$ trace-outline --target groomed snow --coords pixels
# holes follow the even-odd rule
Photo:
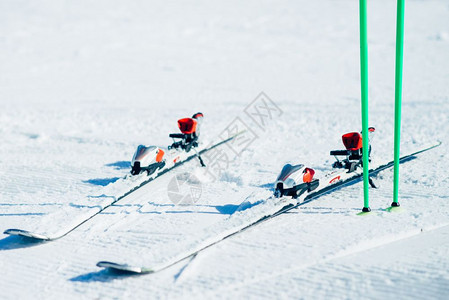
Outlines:
[[[94,265],[102,259],[149,267],[206,239],[211,233],[229,229],[229,220],[236,220],[239,211],[264,198],[284,163],[302,163],[315,169],[318,177],[329,171],[333,160],[328,151],[341,148],[341,133],[360,130],[358,1],[228,1],[220,3],[193,0],[175,3],[148,1],[0,1],[0,231],[10,228],[57,230],[78,219],[84,211],[99,207],[113,184],[129,172],[128,165],[137,144],[169,145],[168,133],[178,131],[176,120],[201,110],[205,116],[201,134],[206,143],[217,139],[226,127],[238,117],[258,136],[250,146],[233,159],[217,180],[211,180],[195,160],[139,189],[63,238],[52,242],[37,242],[6,235],[0,235],[0,299],[159,298],[300,298],[447,299],[449,295],[449,158],[447,150],[449,134],[449,4],[445,1],[406,1],[402,137],[402,154],[439,140],[444,144],[401,166],[400,201],[404,210],[398,214],[385,212],[392,200],[393,170],[384,171],[374,179],[380,189],[370,191],[372,214],[357,216],[363,205],[362,183],[348,186],[239,234],[159,273],[135,277],[100,269]],[[393,158],[395,19],[396,1],[385,0],[368,2],[370,125],[377,127],[372,144],[374,158],[383,161]],[[168,187],[175,174],[194,173],[202,182],[201,198],[195,203],[176,206],[168,196]],[[263,90],[282,111],[261,128],[246,116],[245,110]]]

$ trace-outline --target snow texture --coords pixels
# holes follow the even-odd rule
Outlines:
[[[449,3],[435,0],[406,2],[401,152],[405,154],[438,140],[444,144],[400,166],[400,214],[385,211],[392,201],[393,170],[385,170],[374,179],[379,188],[370,190],[371,215],[357,216],[363,205],[362,183],[348,186],[239,234],[159,273],[136,276],[96,268],[97,261],[108,260],[140,266],[154,266],[230,227],[230,222],[242,222],[260,207],[260,200],[267,197],[278,172],[285,163],[302,163],[315,169],[318,178],[331,169],[330,150],[341,149],[341,134],[361,129],[360,99],[358,1],[201,1],[167,2],[145,1],[14,1],[0,0],[0,229],[18,228],[41,232],[56,232],[109,202],[108,196],[121,184],[121,178],[127,174],[133,152],[139,144],[166,146],[171,142],[167,134],[178,131],[176,120],[200,111],[205,114],[201,135],[205,145],[221,136],[225,130],[237,124],[248,129],[243,143],[223,147],[229,158],[222,169],[213,169],[214,158],[206,157],[206,170],[195,159],[137,190],[63,238],[47,243],[14,236],[0,235],[0,299],[159,298],[290,298],[447,299],[449,295],[449,157],[447,149],[449,142]],[[372,156],[382,161],[391,160],[393,151],[396,1],[368,1],[369,77],[370,125],[376,127]],[[201,183],[201,196],[190,203],[173,204],[168,191],[175,174],[192,173]],[[272,108],[262,119],[254,113],[262,98]]]

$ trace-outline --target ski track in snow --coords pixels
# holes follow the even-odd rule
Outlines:
[[[371,215],[363,217],[356,216],[363,204],[362,183],[350,185],[239,234],[154,275],[135,276],[96,268],[96,261],[105,260],[150,266],[198,243],[226,225],[232,213],[245,201],[256,202],[269,188],[285,162],[303,163],[317,170],[317,177],[329,171],[333,160],[328,151],[341,148],[341,134],[360,129],[358,37],[358,3],[351,1],[244,2],[209,3],[196,1],[170,5],[148,1],[115,1],[104,2],[36,3],[32,1],[0,3],[0,229],[15,228],[62,228],[91,208],[102,204],[101,193],[127,173],[130,159],[137,144],[167,145],[169,132],[177,132],[176,120],[202,110],[205,116],[201,134],[206,143],[213,140],[238,116],[259,136],[250,147],[233,160],[217,181],[206,180],[196,159],[137,190],[63,238],[52,242],[36,242],[20,237],[0,235],[0,299],[109,298],[290,298],[447,299],[449,295],[449,181],[448,170],[449,118],[448,4],[444,1],[408,1],[406,11],[401,153],[407,153],[439,139],[444,144],[401,166],[400,201],[404,209],[401,213],[388,213],[383,210],[391,204],[393,170],[381,171],[374,179],[380,189],[370,191]],[[373,159],[390,160],[393,154],[395,1],[369,2],[370,124],[377,128],[373,141]],[[175,206],[168,197],[167,187],[174,174],[190,171],[202,179],[202,195],[197,203]],[[281,117],[269,121],[263,129],[247,118],[244,109],[263,90],[284,111]]]

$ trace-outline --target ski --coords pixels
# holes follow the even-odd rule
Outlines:
[[[43,241],[51,241],[59,239],[65,236],[93,218],[108,208],[114,205],[127,196],[150,182],[195,158],[198,158],[202,166],[204,166],[201,155],[215,148],[232,141],[244,133],[244,131],[238,132],[228,136],[229,137],[206,147],[202,146],[198,144],[198,138],[199,134],[197,121],[201,120],[203,114],[199,113],[190,118],[180,119],[178,123],[181,130],[182,134],[170,134],[170,137],[180,139],[180,141],[175,141],[166,151],[170,154],[167,159],[163,150],[154,146],[147,147],[142,145],[138,147],[131,163],[131,175],[127,175],[121,179],[105,187],[108,192],[96,197],[97,201],[103,201],[94,207],[88,207],[88,211],[74,218],[66,212],[51,214],[54,218],[62,215],[69,220],[64,228],[60,228],[55,232],[50,233],[44,232],[37,232],[15,228],[5,230],[4,234],[20,236]]]
[[[189,251],[184,252],[163,261],[164,262],[154,266],[135,266],[124,263],[117,263],[109,261],[101,261],[97,263],[97,267],[104,268],[134,274],[149,274],[159,272],[196,255],[218,243],[259,224],[319,198],[334,191],[353,184],[360,181],[363,174],[363,168],[351,168],[349,170],[342,165],[342,169],[333,171],[324,176],[322,180],[318,183],[316,179],[312,179],[313,175],[309,168],[305,168],[301,165],[296,170],[301,170],[304,179],[310,179],[290,189],[284,189],[282,195],[276,193],[263,201],[265,205],[257,205],[247,210],[249,211],[256,210],[247,220],[230,229],[221,232],[192,247]],[[418,154],[428,151],[441,145],[441,141],[411,153],[400,157],[400,164],[415,159]],[[395,161],[390,161],[378,164],[369,169],[369,176],[375,175],[382,171],[392,167]],[[275,184],[276,191],[281,180],[282,182],[283,171]],[[292,175],[295,170],[290,170],[287,177]],[[349,157],[354,154],[354,150],[350,150]],[[295,190],[295,195],[291,194],[291,190]],[[299,185],[303,190],[297,189]],[[345,162],[353,163],[350,160]],[[331,152],[332,155],[336,154]]]

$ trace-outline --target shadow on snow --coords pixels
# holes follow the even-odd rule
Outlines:
[[[0,214],[0,216],[34,216],[45,215],[45,213],[3,213],[5,214]]]
[[[12,250],[32,247],[45,244],[47,242],[45,241],[31,238],[27,237],[17,236],[8,236],[0,241],[0,251],[8,250]]]
[[[144,274],[140,274],[112,269],[101,269],[103,270],[88,273],[77,276],[69,279],[69,281],[78,282],[110,282],[115,280],[119,280],[126,279],[132,277],[138,277]]]

